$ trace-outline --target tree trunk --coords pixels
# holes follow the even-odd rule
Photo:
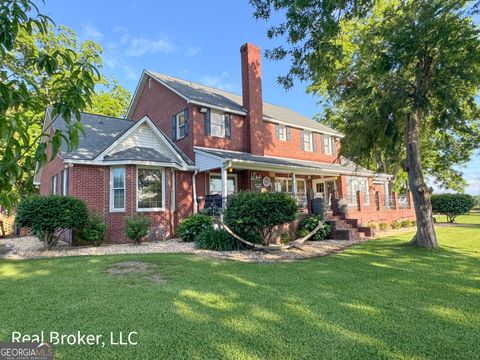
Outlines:
[[[408,120],[407,137],[407,147],[406,151],[407,159],[407,167],[410,191],[412,193],[416,216],[417,230],[416,234],[410,244],[420,247],[432,249],[438,247],[434,226],[431,203],[430,190],[425,183],[422,169],[420,147],[419,139],[420,125],[423,114],[422,108],[417,107],[414,114],[411,114]]]

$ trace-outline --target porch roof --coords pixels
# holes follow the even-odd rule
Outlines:
[[[368,169],[361,167],[346,159],[342,159],[343,164],[332,164],[300,160],[289,158],[283,158],[267,156],[259,156],[248,153],[201,147],[195,147],[196,159],[197,166],[201,172],[221,167],[227,162],[231,162],[232,167],[256,170],[263,170],[285,172],[295,172],[301,174],[338,175],[367,176],[379,179],[388,179],[390,175],[381,173],[377,173]]]

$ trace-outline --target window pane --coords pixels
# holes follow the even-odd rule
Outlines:
[[[123,189],[115,189],[114,192],[113,201],[113,205],[115,209],[123,209],[124,207],[124,200],[125,190]]]
[[[223,113],[222,113],[211,111],[210,118],[211,135],[220,137],[224,137],[225,135],[225,117]]]
[[[138,169],[138,184],[137,205],[139,209],[158,208],[162,208],[162,170],[158,169]]]
[[[305,194],[305,181],[301,180],[297,180],[297,193],[300,194]]]
[[[181,113],[177,114],[177,137],[180,138],[184,137],[185,135],[185,118],[183,110]]]
[[[304,149],[307,151],[312,151],[312,134],[309,132],[305,132],[304,135]]]
[[[124,168],[114,168],[112,172],[113,180],[113,188],[115,189],[120,188],[124,188]]]
[[[221,181],[221,176],[219,175],[210,175],[210,193],[211,195],[216,194],[221,194],[221,190],[222,186]],[[236,186],[235,177],[231,175],[227,175],[227,194],[230,195],[236,192]]]
[[[281,125],[279,127],[279,140],[281,140],[285,141],[286,139],[286,127]]]

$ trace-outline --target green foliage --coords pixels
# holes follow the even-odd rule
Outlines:
[[[375,230],[379,228],[379,224],[378,224],[374,222],[370,222],[366,225],[369,227],[374,230]]]
[[[471,195],[463,194],[440,194],[438,195],[432,195],[431,199],[432,205],[432,209],[435,214],[442,214],[447,216],[447,221],[451,223],[455,222],[455,218],[459,215],[466,214],[474,208],[475,204],[475,199]]]
[[[36,166],[41,166],[55,157],[64,141],[72,151],[77,145],[83,129],[80,119],[80,111],[91,109],[98,113],[122,113],[129,95],[126,91],[115,83],[111,89],[108,81],[101,77],[97,69],[102,67],[101,53],[102,49],[100,45],[90,40],[79,43],[74,31],[65,27],[55,27],[52,20],[39,12],[32,0],[5,0],[0,8],[0,95],[0,154],[0,203],[10,210],[17,204],[20,199],[37,191],[33,185],[33,178]],[[45,111],[48,106],[52,107],[51,115],[54,120],[59,114],[67,121],[66,129],[53,131],[51,125],[42,130]],[[97,85],[104,86],[110,91],[100,91],[97,96],[94,90]],[[46,149],[51,144],[52,154],[47,158]]]
[[[184,241],[188,242],[195,241],[198,235],[204,231],[213,229],[213,222],[212,218],[206,215],[200,214],[193,214],[185,219],[181,222],[178,228],[178,233],[180,238]]]
[[[260,243],[268,247],[271,240],[273,230],[275,226],[287,223],[294,221],[298,214],[298,208],[294,200],[289,194],[277,192],[267,192],[263,193],[247,192],[240,192],[229,199],[224,216],[225,223],[237,234],[246,240],[255,243]]]
[[[289,233],[285,232],[280,235],[280,241],[282,244],[286,244],[290,242],[291,241],[291,237],[290,237]]]
[[[144,215],[136,215],[129,218],[125,218],[126,230],[126,234],[129,239],[131,239],[134,245],[140,244],[144,238],[148,235],[150,227],[152,220]]]
[[[202,231],[196,236],[195,240],[195,244],[197,248],[209,250],[220,251],[229,251],[245,249],[246,247],[241,243],[237,240],[230,236],[226,231],[222,230],[216,230],[212,228],[209,228]]]
[[[475,203],[475,207],[480,209],[480,195],[476,195],[475,197],[474,195]]]
[[[275,60],[291,59],[288,75],[279,77],[279,82],[287,88],[292,87],[294,78],[311,83],[309,90],[324,99],[325,111],[317,118],[334,126],[346,135],[342,140],[341,154],[361,165],[392,174],[401,182],[405,181],[406,135],[408,118],[423,114],[420,127],[421,159],[424,171],[444,187],[458,189],[466,186],[461,173],[453,165],[466,163],[479,143],[479,107],[476,99],[480,82],[480,41],[477,23],[473,22],[471,16],[478,1],[437,0],[405,1],[375,1],[369,0],[319,1],[251,0],[255,8],[255,17],[266,20],[271,19],[273,24],[267,33],[270,38],[285,37],[284,44],[266,52],[266,57]],[[273,14],[278,13],[280,20]]]
[[[30,228],[34,233],[38,234],[42,238],[47,249],[53,248],[56,244],[60,235],[65,231],[71,229],[81,229],[87,224],[88,218],[88,213],[85,204],[80,199],[69,196],[50,195],[48,196],[33,196],[23,199],[18,206],[16,216],[16,222],[18,226]]]
[[[401,227],[406,228],[411,227],[412,225],[412,224],[411,220],[405,219],[406,220],[401,220],[400,223]]]
[[[90,214],[88,220],[86,224],[83,228],[78,234],[79,238],[83,243],[92,244],[98,246],[103,242],[107,226],[104,219],[100,214],[94,212]]]
[[[115,117],[123,117],[126,115],[131,98],[131,94],[115,80],[108,82],[105,80],[104,90],[97,91],[92,98],[91,104],[87,109],[87,111],[92,113]]]
[[[395,221],[390,224],[393,230],[394,229],[398,229],[402,226],[401,223],[402,222],[396,221]]]
[[[299,229],[297,232],[297,236],[298,238],[302,238],[310,233],[310,231],[306,229]]]
[[[380,222],[378,225],[379,229],[383,231],[387,230],[388,228],[388,223],[384,222]]]
[[[311,215],[306,217],[301,221],[300,226],[300,230],[307,230],[308,232],[307,234],[314,230],[318,226],[319,222],[323,220],[323,217],[320,215]],[[323,226],[319,229],[317,233],[308,240],[314,241],[318,241],[323,240],[329,236],[331,231],[331,226],[325,222]]]

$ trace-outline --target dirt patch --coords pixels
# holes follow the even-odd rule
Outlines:
[[[129,261],[125,262],[120,262],[115,264],[107,270],[109,274],[116,275],[120,275],[132,273],[143,273],[148,272],[151,268],[151,264],[143,262],[137,261]]]
[[[139,261],[128,261],[116,263],[111,267],[106,270],[111,275],[120,276],[124,275],[135,274],[144,275],[142,277],[156,283],[164,284],[167,282],[162,275],[158,273],[151,273],[156,270],[152,264]]]

